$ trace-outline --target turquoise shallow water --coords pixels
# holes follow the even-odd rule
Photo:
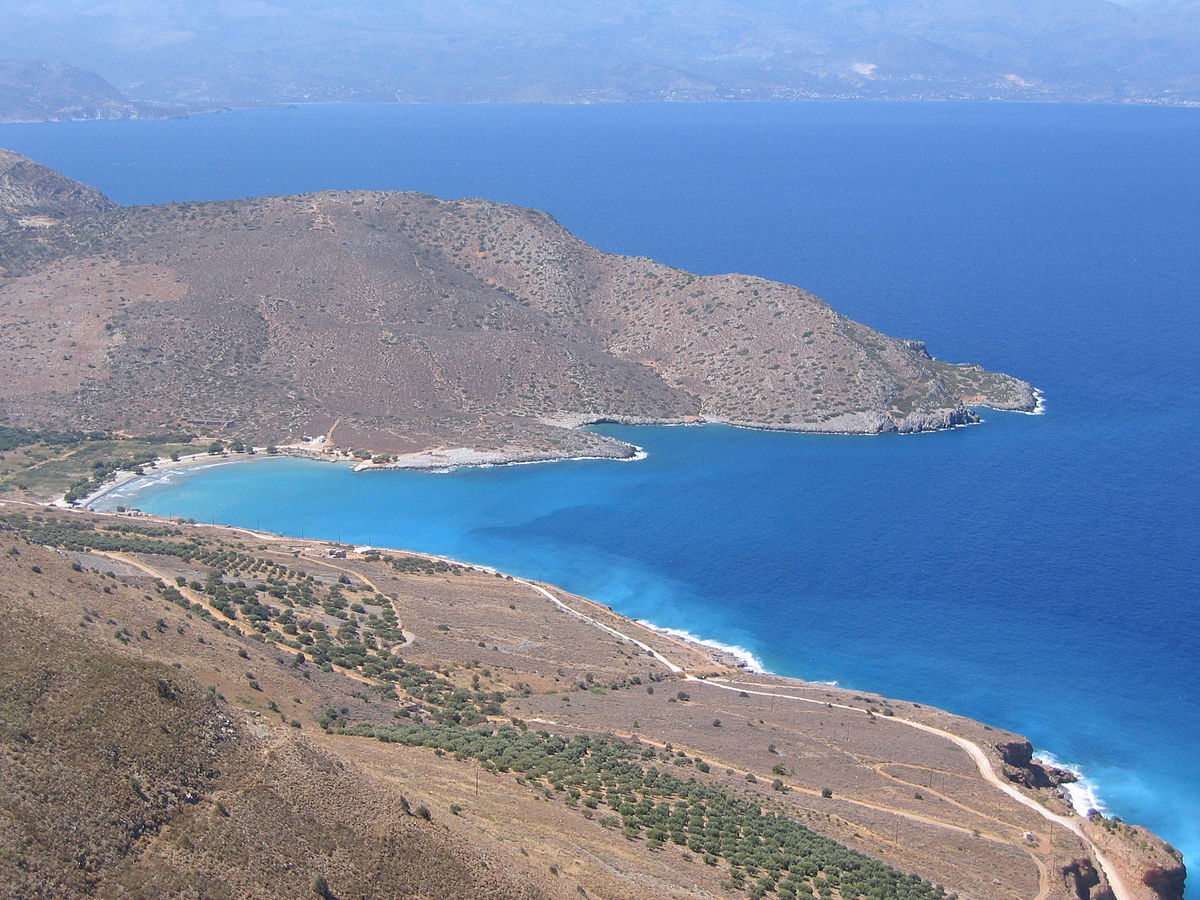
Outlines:
[[[132,503],[149,510],[301,534],[440,552],[549,580],[643,618],[745,647],[772,669],[928,702],[1027,733],[1037,745],[1083,767],[1110,811],[1154,828],[1194,858],[1200,856],[1200,680],[1196,677],[1199,489],[1195,453],[1200,211],[1200,114],[1192,110],[1054,106],[821,104],[808,106],[526,107],[314,107],[177,121],[0,127],[0,142],[96,184],[122,202],[200,199],[334,187],[411,188],[449,196],[479,195],[546,208],[582,237],[610,250],[643,254],[702,272],[741,270],[792,281],[822,293],[841,310],[890,333],[926,339],[935,355],[985,364],[1029,378],[1047,393],[1044,417],[990,413],[986,426],[912,437],[801,436],[706,428],[605,429],[650,451],[641,463],[583,462],[453,472],[352,474],[342,467],[281,459],[214,468],[142,491]]]

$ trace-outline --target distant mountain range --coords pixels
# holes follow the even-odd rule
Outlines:
[[[59,62],[0,60],[0,123],[59,121],[95,119],[163,118],[186,113],[182,107],[163,104],[133,101],[99,75]]]
[[[815,98],[1072,100],[1200,103],[1200,1],[1158,0],[1124,6],[1103,0],[700,0],[685,4],[616,0],[603,4],[573,0],[444,0],[384,4],[360,0],[210,0],[206,2],[117,0],[99,5],[81,0],[41,4],[0,0],[0,58],[58,58],[100,73],[130,97],[170,104],[243,104],[322,100],[483,102],[494,101],[571,102],[686,100],[787,100]]]

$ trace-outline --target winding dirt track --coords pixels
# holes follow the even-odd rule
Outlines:
[[[913,728],[944,738],[967,752],[984,780],[1019,803],[1033,810],[1050,822],[1066,829],[1081,840],[1090,851],[1097,865],[1103,872],[1117,900],[1138,900],[1127,887],[1112,862],[1102,853],[1077,820],[1050,811],[1012,785],[1005,782],[997,775],[985,751],[977,743],[948,731],[898,716],[887,716],[876,720]],[[681,674],[688,680],[724,690],[837,708],[864,715],[869,713],[856,707],[756,689],[763,686],[756,683],[742,683],[729,679],[700,678],[686,673],[684,669],[641,641],[600,622],[562,602],[538,584],[514,576],[513,581],[526,585],[571,614],[615,636],[631,642],[645,650],[674,673]],[[1044,878],[1042,896],[1046,891]]]
[[[950,741],[966,752],[974,762],[981,777],[995,788],[1054,824],[1065,829],[1082,841],[1105,876],[1116,900],[1139,900],[1128,888],[1113,864],[1086,833],[1078,820],[1052,812],[998,776],[983,748],[971,740],[942,729],[898,716],[888,716],[877,720],[917,729]],[[687,673],[684,668],[641,640],[597,620],[563,602],[539,584],[513,576],[511,580],[526,586],[566,612],[613,636],[636,645],[675,674],[682,675],[686,680],[724,690],[836,708],[867,716],[866,711],[856,707],[759,689],[763,685],[752,682],[738,682],[732,679],[702,678]],[[103,553],[107,556],[132,565],[158,579],[163,575],[140,562],[117,553]],[[232,529],[263,539],[278,541],[297,539],[236,527]],[[326,561],[308,559],[351,574],[378,590],[373,584],[359,572]],[[1044,865],[1037,859],[1042,885],[1038,900],[1047,894],[1047,880]],[[458,564],[482,571],[495,572],[491,567],[459,562]],[[367,680],[350,672],[344,672],[358,680]]]

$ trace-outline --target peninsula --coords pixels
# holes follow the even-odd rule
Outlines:
[[[0,59],[0,123],[13,123],[110,119],[159,119],[185,115],[189,111],[181,105],[141,102],[132,100],[95,73],[83,70],[59,61]]]
[[[351,191],[233,201],[126,208],[15,153],[0,154],[0,371],[0,422],[26,427],[99,429],[137,435],[181,428],[266,446],[321,435],[333,446],[388,456],[459,448],[501,459],[632,455],[633,447],[573,427],[590,422],[718,422],[796,431],[866,433],[941,429],[980,421],[971,405],[1029,411],[1036,405],[1033,388],[1017,378],[932,358],[920,341],[894,339],[850,320],[801,288],[745,275],[698,276],[645,259],[608,255],[578,240],[545,213],[476,199],[444,201],[424,194]]]
[[[477,200],[443,201],[423,194],[353,192],[128,209],[17,154],[0,153],[0,633],[0,876],[18,896],[645,898],[1181,900],[1185,873],[1179,853],[1141,827],[1073,810],[1062,788],[1074,776],[1037,761],[1027,739],[920,704],[749,671],[737,658],[647,627],[557,588],[465,563],[388,548],[355,547],[147,516],[55,508],[42,500],[91,491],[116,470],[303,439],[389,463],[400,453],[453,462],[632,454],[635,448],[574,427],[589,422],[725,421],[750,427],[866,433],[939,429],[979,421],[970,405],[1032,411],[1036,392],[1018,378],[933,359],[920,342],[890,338],[841,316],[805,290],[744,275],[701,276],[587,247],[543,213]]]

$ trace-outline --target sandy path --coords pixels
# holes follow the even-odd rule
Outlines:
[[[877,721],[892,722],[930,733],[951,741],[969,754],[983,779],[1015,800],[1053,823],[1065,828],[1081,840],[1091,852],[1095,861],[1104,873],[1117,900],[1137,900],[1126,886],[1110,860],[1104,855],[1086,833],[1078,820],[1057,814],[1047,809],[1012,785],[1001,780],[993,768],[985,751],[975,742],[945,730],[898,716],[877,717]],[[711,679],[703,679],[687,676],[689,680],[701,682],[723,690],[736,691],[825,706],[827,702],[807,698],[750,689],[751,684],[739,685],[732,681],[721,683]],[[827,704],[833,707],[867,715],[866,711],[856,707],[839,704]]]
[[[514,576],[512,581],[528,586],[542,595],[558,607],[578,618],[620,639],[634,644],[653,657],[675,674],[684,674],[684,669],[667,658],[647,644],[582,613],[553,596],[549,591],[534,583]]]
[[[1033,810],[1050,822],[1066,829],[1081,840],[1090,851],[1097,865],[1103,872],[1117,900],[1138,900],[1127,887],[1113,864],[1099,849],[1086,833],[1078,820],[1052,812],[997,775],[986,752],[975,742],[951,732],[898,716],[877,717],[877,721],[891,722],[926,732],[950,741],[968,753],[984,780],[1019,803]],[[681,674],[688,680],[720,689],[843,709],[862,715],[868,715],[867,711],[852,706],[773,692],[751,689],[762,686],[755,683],[742,684],[726,679],[700,678],[686,673],[683,668],[642,642],[576,610],[554,597],[549,591],[534,583],[513,577],[515,581],[530,587],[559,607],[581,619],[615,636],[631,642],[647,651],[674,673]]]

